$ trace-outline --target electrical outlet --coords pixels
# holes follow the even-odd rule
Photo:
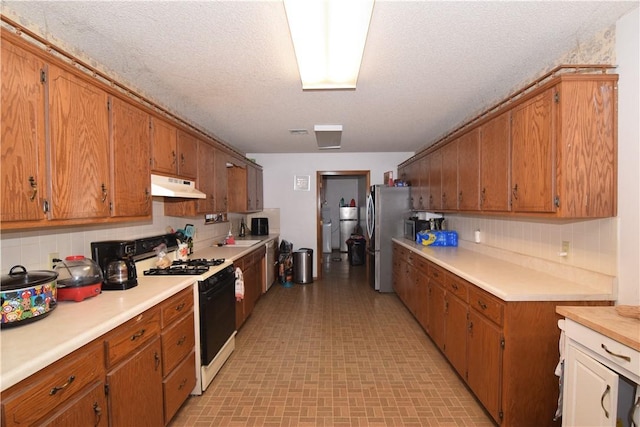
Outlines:
[[[59,259],[59,253],[57,252],[51,252],[53,253],[49,253],[49,261],[48,265],[52,268],[56,267],[55,266],[54,259]]]
[[[562,246],[561,253],[565,255],[562,256],[568,256],[570,251],[570,242],[568,241],[562,241]]]

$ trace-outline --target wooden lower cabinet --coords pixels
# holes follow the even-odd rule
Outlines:
[[[110,421],[112,426],[126,426],[131,424],[134,419],[137,426],[148,426],[152,427],[164,425],[163,411],[159,409],[163,407],[161,348],[160,339],[157,335],[147,344],[132,354],[122,363],[107,373],[108,400]]]
[[[196,385],[193,304],[193,290],[189,287],[146,311],[4,391],[1,403],[1,427],[24,426],[105,426],[117,427],[140,426],[159,427],[167,425]]]
[[[236,330],[240,328],[248,318],[252,312],[254,307],[262,293],[262,286],[266,272],[264,266],[264,260],[266,253],[266,249],[264,245],[259,246],[261,247],[246,255],[234,262],[234,266],[240,268],[243,273],[244,285],[245,291],[243,300],[236,301]]]
[[[420,314],[415,316],[433,341],[496,423],[501,426],[518,427],[558,426],[559,422],[553,422],[559,396],[558,379],[554,373],[559,357],[558,345],[560,333],[557,324],[559,317],[555,312],[557,306],[612,305],[611,301],[504,301],[424,258],[420,255],[404,247],[393,248],[398,259],[394,259],[394,276],[398,281],[406,273],[404,266],[412,257],[414,266],[426,262],[426,275],[424,267],[415,269],[414,273],[427,282],[427,299],[420,303],[426,306],[426,327],[420,320]],[[411,312],[421,313],[421,308],[415,306],[416,295],[421,295],[417,284],[415,294],[400,286],[401,292],[397,294]],[[399,257],[406,256],[404,263]]]
[[[101,389],[103,395],[95,397],[92,391],[98,384],[103,384],[105,373],[104,355],[101,342],[92,342],[6,390],[2,394],[2,416],[1,423],[3,427],[35,425],[45,425],[49,422],[59,425],[66,420],[91,420],[90,426],[97,421],[99,425],[106,425],[107,418],[104,388]],[[69,425],[88,425],[86,424],[65,424]]]

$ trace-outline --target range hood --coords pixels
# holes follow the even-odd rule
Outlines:
[[[206,198],[206,194],[196,189],[193,181],[186,180],[179,178],[175,178],[151,174],[151,195],[154,196],[173,197],[184,198],[193,198],[204,199]]]

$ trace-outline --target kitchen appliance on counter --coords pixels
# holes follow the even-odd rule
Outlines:
[[[58,273],[57,288],[57,301],[71,301],[80,302],[87,298],[96,296],[101,293],[104,277],[102,271],[96,262],[81,255],[68,256],[56,263],[54,270]]]
[[[403,219],[410,210],[409,187],[391,187],[376,185],[371,187],[369,195],[367,199],[366,222],[369,239],[368,258],[370,286],[377,291],[384,292],[393,292],[392,279],[392,238],[404,236]]]
[[[416,236],[418,232],[428,230],[441,230],[443,225],[444,220],[443,215],[429,212],[420,212],[420,216],[414,216],[404,220],[404,237],[411,240],[416,240]]]
[[[135,263],[132,257],[135,255],[136,245],[135,241],[125,240],[113,240],[109,241],[92,242],[91,247],[92,259],[98,264],[102,271],[103,275],[103,281],[102,290],[125,290],[137,286],[137,273]]]
[[[2,309],[0,313],[0,327],[5,328],[29,323],[43,318],[56,308],[57,303],[56,280],[59,274],[55,271],[41,270],[35,270],[27,271],[23,265],[17,265],[12,267],[7,275],[2,275],[0,282],[0,298],[2,302]]]
[[[251,234],[260,236],[269,234],[269,227],[268,218],[264,217],[257,217],[251,219]]]

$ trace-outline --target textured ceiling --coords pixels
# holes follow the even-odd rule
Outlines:
[[[10,1],[2,0],[2,13],[44,36],[82,58],[91,58],[103,71],[210,134],[246,153],[317,152],[313,128],[315,124],[343,124],[342,152],[414,151],[433,142],[481,110],[499,101],[524,82],[536,76],[563,55],[615,23],[618,18],[637,6],[638,2],[529,1],[376,1],[356,91],[302,91],[283,5],[280,1]],[[289,129],[308,129],[309,135],[290,135]]]

